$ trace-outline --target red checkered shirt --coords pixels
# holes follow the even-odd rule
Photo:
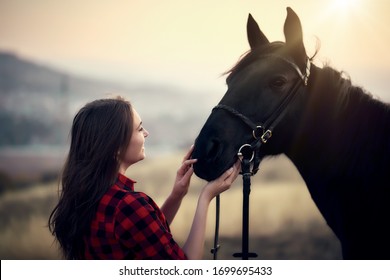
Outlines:
[[[91,224],[89,235],[85,237],[85,243],[86,247],[85,254],[85,259],[186,259],[184,252],[173,239],[169,226],[164,215],[160,209],[150,197],[143,193],[134,191],[134,184],[135,182],[119,173],[116,183],[107,192],[100,201],[96,215]]]

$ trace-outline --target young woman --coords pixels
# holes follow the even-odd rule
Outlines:
[[[185,244],[181,248],[173,239],[169,226],[173,220],[188,189],[193,172],[192,165],[197,159],[191,159],[192,147],[183,160],[182,166],[178,169],[172,192],[160,209],[148,195],[134,190],[135,182],[125,176],[126,169],[145,158],[144,140],[149,134],[142,125],[140,116],[130,103],[121,97],[97,100],[87,104],[77,113],[73,121],[70,148],[61,179],[62,188],[59,201],[49,218],[49,229],[56,238],[66,259],[200,259],[203,254],[207,213],[210,201],[218,194],[228,189],[239,173],[239,164],[235,165],[214,181],[207,183],[200,193],[191,229]]]

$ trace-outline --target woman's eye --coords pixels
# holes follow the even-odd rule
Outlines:
[[[284,77],[277,77],[273,79],[270,83],[271,86],[275,88],[279,88],[283,86],[287,81]]]

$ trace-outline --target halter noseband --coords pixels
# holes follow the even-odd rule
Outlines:
[[[239,149],[237,154],[242,163],[243,157],[251,162],[254,161],[251,175],[256,174],[259,169],[260,160],[259,155],[259,150],[262,144],[265,144],[272,136],[273,129],[282,119],[286,112],[287,105],[295,98],[302,81],[304,86],[307,86],[310,73],[310,68],[311,64],[310,59],[307,59],[305,73],[303,74],[298,66],[294,63],[282,57],[274,55],[267,55],[261,57],[275,57],[281,59],[287,63],[296,71],[300,78],[293,86],[291,90],[274,109],[269,117],[261,124],[256,124],[243,114],[228,105],[219,104],[213,108],[213,110],[222,109],[234,116],[239,118],[243,122],[252,129],[253,142],[249,144],[247,143],[242,145]]]

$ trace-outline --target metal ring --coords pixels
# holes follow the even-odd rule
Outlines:
[[[250,144],[245,144],[241,146],[238,151],[237,155],[240,161],[242,162],[242,161],[244,157],[244,156],[241,150],[246,147],[249,147],[251,149],[252,153],[251,157],[249,161],[250,163],[254,158],[254,150],[253,152],[252,148]]]
[[[260,136],[261,137],[264,133],[264,128],[261,126],[256,126],[256,127],[252,132],[252,136],[253,134],[254,139],[258,140]],[[258,129],[259,129],[261,129],[261,132],[257,137],[256,132]]]

